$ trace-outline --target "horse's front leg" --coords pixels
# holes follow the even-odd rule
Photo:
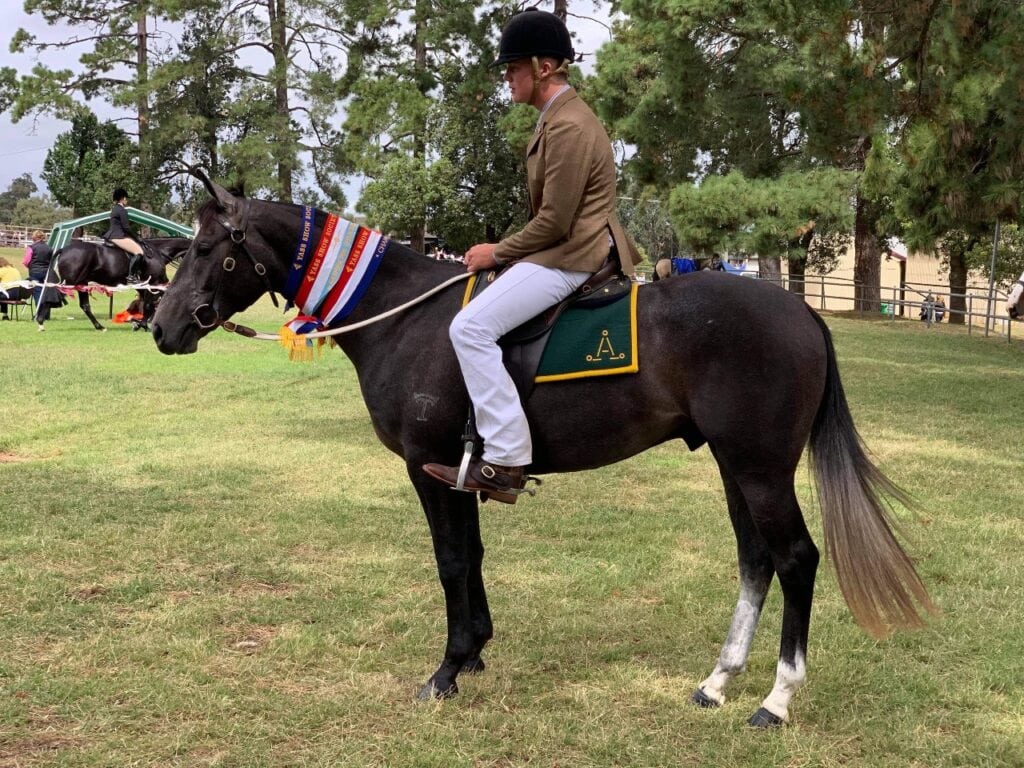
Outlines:
[[[452,491],[424,475],[418,462],[407,467],[423,506],[431,533],[438,573],[445,597],[447,625],[447,641],[442,663],[420,690],[417,696],[420,700],[452,697],[458,692],[457,676],[464,668],[481,669],[480,652],[492,633],[491,621],[486,601],[480,567],[483,551],[480,541],[477,500],[475,495]]]
[[[159,296],[148,290],[139,290],[138,295],[143,317],[136,325],[135,330],[149,330],[149,323],[155,313],[159,298]]]
[[[87,291],[78,291],[79,303],[81,309],[91,322],[93,326],[96,330],[105,331],[105,327],[100,324],[92,312],[90,303],[89,294]]]

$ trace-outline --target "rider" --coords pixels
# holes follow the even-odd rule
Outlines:
[[[144,263],[144,251],[129,222],[125,208],[127,204],[127,192],[124,188],[118,187],[113,192],[113,206],[111,212],[110,225],[103,237],[130,254],[128,273],[128,282],[137,282],[140,278],[141,267]]]
[[[513,102],[530,104],[540,112],[537,127],[526,153],[531,218],[522,229],[499,242],[476,244],[466,252],[464,259],[470,272],[504,266],[501,276],[456,315],[449,332],[473,406],[477,428],[483,440],[483,454],[472,458],[462,489],[485,492],[497,500],[514,503],[533,455],[529,426],[514,384],[504,367],[498,338],[567,297],[603,265],[608,257],[618,258],[623,271],[630,276],[641,258],[616,217],[616,172],[611,141],[598,119],[567,82],[568,69],[575,57],[567,26],[553,13],[532,9],[515,15],[502,32],[495,66],[504,65]],[[426,463],[423,471],[453,488],[458,484],[459,468]]]

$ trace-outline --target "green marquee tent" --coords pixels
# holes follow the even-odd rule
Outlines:
[[[173,236],[193,238],[193,232],[191,228],[153,214],[131,207],[126,207],[127,218],[133,223],[155,229]],[[55,224],[48,239],[48,243],[54,251],[64,246],[71,240],[72,234],[76,228],[110,219],[110,212],[106,211]]]

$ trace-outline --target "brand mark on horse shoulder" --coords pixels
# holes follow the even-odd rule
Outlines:
[[[421,422],[425,422],[429,420],[427,414],[428,409],[433,407],[438,401],[438,397],[424,393],[414,393],[413,398],[419,408],[419,412],[417,413],[416,420]]]
[[[602,330],[602,335],[594,355],[587,355],[585,359],[589,362],[600,362],[606,359],[610,361],[625,359],[625,353],[616,354],[610,339],[608,330]]]

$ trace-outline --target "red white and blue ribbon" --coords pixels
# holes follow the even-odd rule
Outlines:
[[[307,326],[312,321],[319,322],[319,328],[329,328],[344,320],[355,308],[370,285],[390,240],[380,233],[327,213],[320,228],[316,227],[317,211],[306,205],[303,209],[303,221],[284,293],[289,305],[298,307],[301,316],[287,325]],[[294,329],[297,334],[311,332]]]

